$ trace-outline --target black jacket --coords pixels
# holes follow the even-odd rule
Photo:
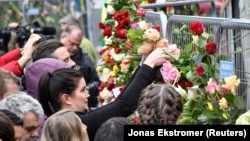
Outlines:
[[[96,107],[97,103],[98,103],[97,96],[99,95],[99,91],[98,88],[101,82],[97,73],[96,70],[95,66],[91,59],[89,55],[80,48],[79,48],[78,52],[72,56],[71,57],[72,60],[75,61],[76,64],[80,66],[80,70],[82,73],[87,85],[90,89],[89,90],[90,95],[88,103],[89,108],[90,107]]]
[[[81,112],[77,112],[75,113],[79,116],[83,123],[87,125],[87,130],[89,137],[90,141],[93,141],[97,130],[102,123],[108,119],[112,117],[126,117],[132,114],[136,108],[137,106],[139,97],[142,90],[152,83],[155,79],[154,69],[153,69],[146,65],[143,65],[139,68],[138,68],[131,78],[126,87],[121,93],[115,101],[102,107],[98,108],[97,109],[86,113]]]

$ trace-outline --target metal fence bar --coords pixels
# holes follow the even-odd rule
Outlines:
[[[169,2],[156,3],[146,4],[144,4],[139,6],[146,9],[153,8],[159,8],[169,6],[178,6],[191,4],[202,3],[207,3],[209,2],[214,5],[215,4],[215,0],[191,0],[187,1],[183,1]]]
[[[187,25],[188,25],[193,22],[197,21],[201,21],[204,25],[206,28],[207,32],[211,33],[212,34],[216,35],[217,31],[217,30],[222,22],[229,20],[228,18],[210,17],[199,16],[195,16],[177,15],[172,15],[174,16],[170,16],[169,20],[168,18],[166,36],[169,41],[169,43],[174,43],[174,39],[176,36],[176,34],[174,30],[176,25],[181,26],[186,24]],[[191,36],[190,35],[190,40],[192,40]],[[216,42],[216,38],[215,36],[215,40]],[[183,36],[180,37],[183,38]]]
[[[231,20],[222,23],[219,30],[218,31],[217,35],[218,37],[217,44],[220,48],[219,53],[222,54],[231,54],[231,61],[233,62],[234,66],[234,71],[238,78],[240,78],[241,82],[238,90],[238,94],[243,96],[246,100],[247,106],[247,110],[249,110],[250,108],[250,80],[249,82],[250,76],[250,46],[249,48],[250,40],[250,20],[246,19],[229,19]],[[228,36],[223,36],[226,35]]]
[[[145,9],[159,8],[163,8],[169,6],[180,6],[194,4],[202,3],[206,3],[210,2],[211,3],[212,11],[212,16],[215,16],[216,15],[215,4],[215,0],[191,0],[187,1],[183,1],[169,2],[156,3],[150,4],[144,4],[139,6]]]

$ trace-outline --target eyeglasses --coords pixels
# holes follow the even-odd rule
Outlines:
[[[75,70],[80,70],[80,66],[79,65],[75,65],[70,68],[73,68]]]

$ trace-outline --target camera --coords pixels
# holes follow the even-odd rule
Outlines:
[[[29,38],[29,37],[32,33],[41,34],[42,36],[42,40],[52,39],[56,38],[54,37],[56,34],[56,30],[54,27],[50,27],[44,26],[42,28],[38,22],[32,22],[34,23],[24,26],[18,26],[14,28],[5,28],[1,30],[0,31],[0,50],[4,52],[6,52],[10,51],[10,48],[15,48],[15,46],[21,47],[22,48],[26,42]],[[33,25],[34,27],[31,26]]]

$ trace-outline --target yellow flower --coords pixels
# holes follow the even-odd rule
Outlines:
[[[99,73],[101,73],[103,69],[101,66],[97,66],[96,71]]]
[[[228,116],[225,112],[224,114],[223,112],[222,117],[227,120],[228,118]]]
[[[199,45],[199,37],[195,35],[192,36],[193,40],[192,43],[196,44],[194,45]]]
[[[231,90],[232,93],[235,94],[236,94],[236,89],[240,83],[240,79],[239,78],[238,80],[236,75],[232,75],[232,76],[224,78],[225,84],[222,85],[222,87],[226,89]]]
[[[228,108],[228,103],[224,97],[219,100],[219,104],[221,108]]]
[[[112,70],[116,73],[119,69],[117,65],[114,65]]]
[[[112,71],[111,70],[110,75],[111,77],[115,77],[116,76],[116,72]]]
[[[207,102],[208,108],[210,111],[213,111],[213,106],[211,102]]]

